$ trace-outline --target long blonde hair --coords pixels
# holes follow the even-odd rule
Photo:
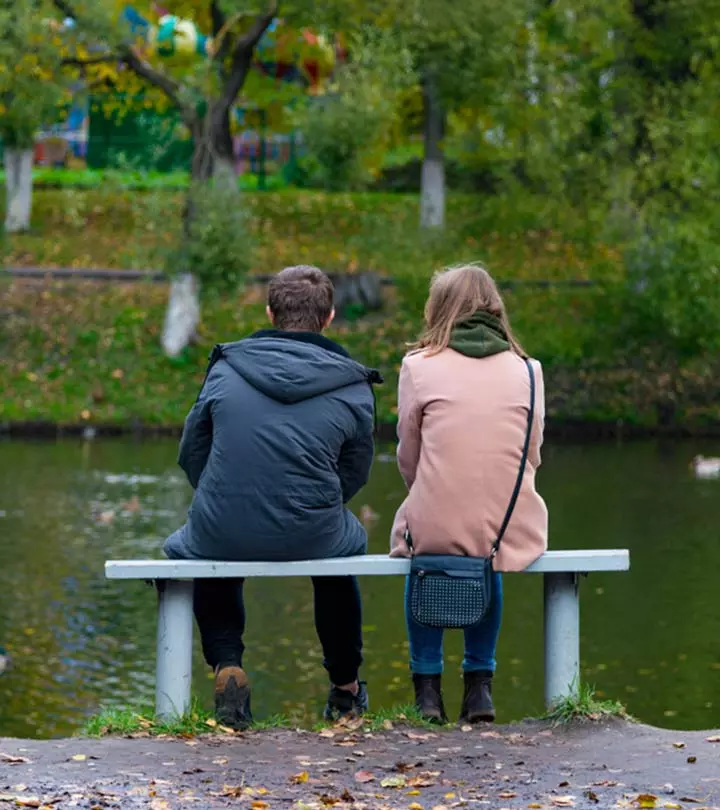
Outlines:
[[[434,275],[425,309],[425,326],[422,336],[411,348],[418,350],[424,350],[431,355],[436,354],[448,347],[453,329],[457,323],[467,320],[478,312],[485,312],[497,317],[506,333],[511,350],[523,358],[528,356],[513,334],[510,325],[503,300],[496,284],[487,270],[479,264],[465,264],[448,268]]]

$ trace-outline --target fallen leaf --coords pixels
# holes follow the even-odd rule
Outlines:
[[[472,732],[473,728],[471,725],[466,724],[461,726],[461,730],[463,733],[467,733]]]
[[[367,783],[375,780],[377,778],[371,772],[363,770],[356,772],[354,778],[356,782],[361,783]]]
[[[208,727],[214,728],[218,726],[217,720],[216,720],[212,718],[208,718],[205,722]]]
[[[570,783],[568,781],[564,781],[560,783],[559,783],[558,787],[560,788],[564,788],[569,786]]]
[[[420,774],[407,780],[407,785],[411,787],[429,787],[433,786],[437,783],[435,779],[427,774]]]
[[[639,794],[633,803],[638,805],[641,808],[655,808],[657,801],[657,796],[650,794]]]
[[[409,805],[409,810],[424,810],[423,805],[420,804],[416,802],[414,802]]]
[[[681,741],[679,742],[674,742],[673,745],[676,749],[682,749],[686,747],[686,743]]]
[[[303,784],[308,782],[309,778],[309,774],[306,770],[292,776],[290,780],[293,784]]]
[[[445,794],[444,798],[448,800],[451,800],[457,798],[456,794],[454,792],[450,792],[446,794]]]
[[[346,803],[355,803],[355,798],[349,791],[346,787],[341,795],[341,800]]]
[[[84,754],[76,754],[72,756],[72,760],[77,761],[85,761],[88,757]]]
[[[267,802],[259,800],[254,800],[256,801],[252,801],[251,806],[252,810],[266,810],[269,806]]]
[[[713,743],[720,743],[720,735],[716,735],[706,738],[706,742]]]
[[[159,798],[153,798],[149,806],[151,810],[171,810],[169,802],[167,800]]]
[[[529,810],[542,810],[543,805],[542,805],[538,803],[530,803],[532,804],[528,804],[528,806]]]
[[[223,757],[221,757],[213,760],[213,764],[220,765],[224,765],[228,763],[228,759]]]
[[[690,764],[695,764],[697,761],[697,757],[695,756],[690,756],[687,758],[687,762]]]
[[[326,794],[322,794],[320,797],[320,802],[325,806],[332,806],[338,804],[341,800],[337,798]]]
[[[596,793],[590,790],[587,790],[584,794],[585,796],[590,802],[595,803],[599,803],[599,799]]]
[[[322,729],[319,733],[320,736],[326,738],[333,738],[336,736],[336,732],[331,729]]]
[[[420,741],[426,741],[435,737],[437,735],[430,733],[419,733],[412,731],[408,731],[404,733],[408,739]]]
[[[498,797],[501,799],[511,799],[516,797],[518,793],[511,791],[504,791],[500,793],[499,792]],[[451,797],[454,798],[454,795]],[[447,795],[446,798],[448,798]]]
[[[680,802],[689,803],[699,804],[703,803],[699,799],[691,797],[682,797],[679,800]]]
[[[668,810],[681,810],[681,805],[675,803],[671,803],[667,802],[662,806]]]
[[[551,803],[556,806],[565,807],[571,807],[575,806],[575,796],[559,796],[557,797],[550,797]]]
[[[16,805],[23,807],[31,807],[38,808],[42,805],[39,799],[35,797],[17,797],[15,800]]]
[[[414,789],[413,790],[407,791],[406,794],[408,796],[416,796],[421,795],[421,791]]]
[[[381,780],[381,786],[387,788],[399,788],[407,786],[407,779],[403,776],[394,776],[392,777],[387,777]]]
[[[28,758],[20,756],[7,754],[5,753],[0,753],[0,760],[7,763],[12,765],[21,764],[27,764],[31,762]]]

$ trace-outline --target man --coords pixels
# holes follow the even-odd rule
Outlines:
[[[332,282],[322,271],[309,265],[284,269],[269,284],[267,313],[274,328],[261,331],[244,340],[214,347],[201,393],[186,420],[178,459],[195,491],[186,524],[165,542],[165,552],[170,558],[257,561],[284,561],[352,556],[365,553],[367,540],[362,524],[344,505],[367,483],[373,455],[374,399],[371,384],[382,381],[377,373],[354,362],[343,348],[321,334],[334,318]],[[206,660],[216,673],[215,704],[219,722],[241,730],[251,723],[249,684],[242,666],[245,619],[241,580],[196,580],[194,606]],[[318,577],[313,579],[316,626],[331,684],[325,715],[327,719],[366,711],[368,704],[366,686],[357,679],[362,657],[361,604],[357,581],[352,577]]]

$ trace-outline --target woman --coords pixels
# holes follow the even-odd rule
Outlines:
[[[527,429],[531,395],[526,355],[513,336],[499,291],[488,272],[478,265],[454,267],[435,276],[425,311],[425,334],[403,361],[399,385],[398,463],[409,493],[394,519],[391,556],[411,556],[406,534],[411,536],[414,553],[488,557],[503,523],[518,476]],[[530,362],[535,380],[535,411],[526,466],[517,500],[494,562],[492,601],[483,621],[465,631],[463,722],[493,721],[495,717],[491,688],[502,609],[502,571],[521,571],[541,555],[547,547],[547,508],[534,488],[544,425],[544,389],[540,363]],[[426,720],[446,722],[441,687],[443,630],[419,624],[412,616],[406,597],[406,612],[416,705]]]

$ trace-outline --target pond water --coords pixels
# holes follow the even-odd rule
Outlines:
[[[162,539],[182,522],[191,494],[175,463],[176,441],[116,439],[89,443],[0,441],[0,644],[12,653],[12,667],[0,677],[0,735],[49,737],[73,733],[102,705],[146,703],[152,701],[156,608],[154,590],[142,583],[106,582],[102,567],[106,558],[159,557]],[[632,555],[631,573],[594,575],[581,583],[583,676],[604,695],[623,701],[633,715],[648,723],[677,728],[720,727],[720,481],[696,481],[688,465],[695,453],[720,455],[718,442],[640,442],[625,444],[547,444],[539,483],[551,511],[551,548],[629,547]],[[309,581],[267,580],[248,583],[247,667],[254,682],[254,706],[258,717],[282,713],[307,723],[321,710],[327,687],[313,628]],[[542,585],[540,576],[518,575],[506,578],[506,611],[500,645],[496,695],[501,722],[539,714],[542,709]],[[364,578],[361,584],[365,602],[366,665],[364,669],[374,707],[410,701],[400,578]],[[370,506],[378,516],[370,531],[371,551],[384,552],[394,510],[403,496],[403,487],[390,455],[376,463],[371,482],[353,507]],[[450,634],[446,652],[446,688],[452,712],[458,710],[461,687],[459,634]],[[194,691],[210,705],[212,684],[196,640]]]

